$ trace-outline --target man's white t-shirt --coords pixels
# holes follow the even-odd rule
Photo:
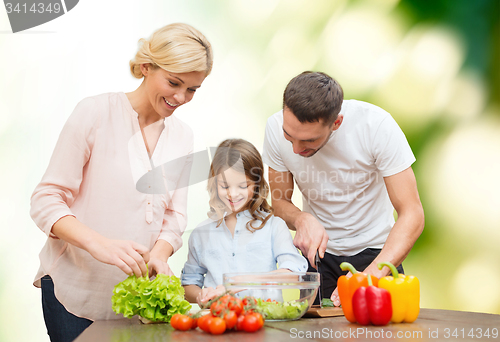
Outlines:
[[[404,134],[390,114],[377,106],[364,102],[353,100],[344,100],[340,113],[344,116],[342,124],[330,137],[328,142],[312,157],[306,158],[294,153],[290,142],[285,139],[283,133],[283,111],[276,113],[269,118],[266,127],[263,155],[264,162],[273,169],[280,172],[291,172],[303,196],[303,211],[310,213],[324,226],[329,237],[327,252],[335,255],[352,256],[367,248],[382,248],[395,221],[393,215],[394,209],[390,201],[383,178],[403,171],[412,165],[416,160]]]

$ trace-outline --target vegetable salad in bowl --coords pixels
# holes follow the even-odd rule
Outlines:
[[[317,294],[319,283],[319,274],[314,272],[270,272],[266,273],[228,273],[223,275],[225,289],[243,298],[247,296],[253,297],[257,299],[257,308],[264,316],[267,321],[287,321],[300,319],[307,311],[311,306]]]

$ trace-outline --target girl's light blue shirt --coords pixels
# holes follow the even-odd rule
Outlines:
[[[252,233],[245,226],[252,218],[248,210],[237,214],[237,222],[235,227],[234,238],[224,222],[217,228],[217,222],[211,219],[206,220],[198,225],[192,233],[189,239],[189,248],[188,259],[184,266],[181,276],[182,285],[196,285],[200,287],[214,287],[223,284],[223,274],[238,272],[266,272],[284,268],[296,272],[306,272],[308,267],[306,259],[301,255],[293,244],[292,237],[286,224],[281,218],[273,216],[268,220],[263,228]],[[257,221],[257,227],[261,221]]]

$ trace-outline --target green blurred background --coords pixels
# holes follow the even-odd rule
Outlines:
[[[316,0],[184,0],[110,1],[84,0],[64,16],[28,31],[11,35],[6,13],[0,10],[0,60],[2,67],[0,82],[0,205],[0,341],[47,341],[40,305],[40,292],[30,284],[38,268],[37,255],[46,239],[29,218],[29,197],[44,172],[61,128],[78,101],[85,97],[112,91],[131,91],[140,84],[128,72],[128,61],[134,56],[139,38],[148,36],[159,27],[172,22],[186,22],[201,30],[211,41],[215,54],[214,69],[190,104],[179,109],[177,115],[194,127],[197,151],[215,145],[227,137],[239,137],[249,140],[261,150],[266,119],[280,109],[284,87],[291,78],[305,70],[324,71],[337,79],[344,88],[345,97],[371,102],[389,111],[404,131],[417,158],[414,168],[426,217],[426,229],[404,263],[406,272],[421,278],[421,307],[500,313],[500,161],[500,2],[495,0],[372,0],[358,1]],[[186,258],[189,233],[205,216],[209,201],[203,183],[190,188],[188,229],[184,235],[185,246],[172,258],[172,268],[178,276]]]

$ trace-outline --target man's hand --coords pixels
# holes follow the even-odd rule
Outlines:
[[[333,305],[337,307],[341,305],[340,298],[338,294],[338,287],[336,287],[332,294],[330,299],[332,300],[333,304]],[[352,277],[352,273],[350,272],[349,271],[346,275],[347,279],[348,278]]]
[[[376,265],[379,263],[375,259],[362,273],[367,275],[369,274],[380,279],[382,277],[388,275],[390,271],[389,271],[387,267],[385,267],[381,270],[380,271]],[[331,296],[331,299],[334,305],[335,306],[339,306],[341,305],[340,298],[338,294],[338,287],[336,287]],[[352,277],[352,273],[348,272],[346,275],[347,279],[348,278]]]
[[[275,215],[284,219],[290,230],[296,230],[296,234],[294,240],[294,245],[301,250],[303,254],[309,261],[311,265],[315,266],[315,255],[317,250],[322,259],[326,250],[328,239],[329,239],[325,229],[312,214],[303,212],[291,202],[294,187],[293,176],[290,172],[279,172],[269,167],[269,182],[271,190],[272,203],[275,210]]]
[[[324,256],[329,238],[324,227],[309,213],[302,212],[297,218],[295,222],[296,233],[294,240],[294,245],[301,250],[303,254],[309,261],[312,266],[315,267],[315,259],[316,251],[318,251],[320,258],[323,258]]]

